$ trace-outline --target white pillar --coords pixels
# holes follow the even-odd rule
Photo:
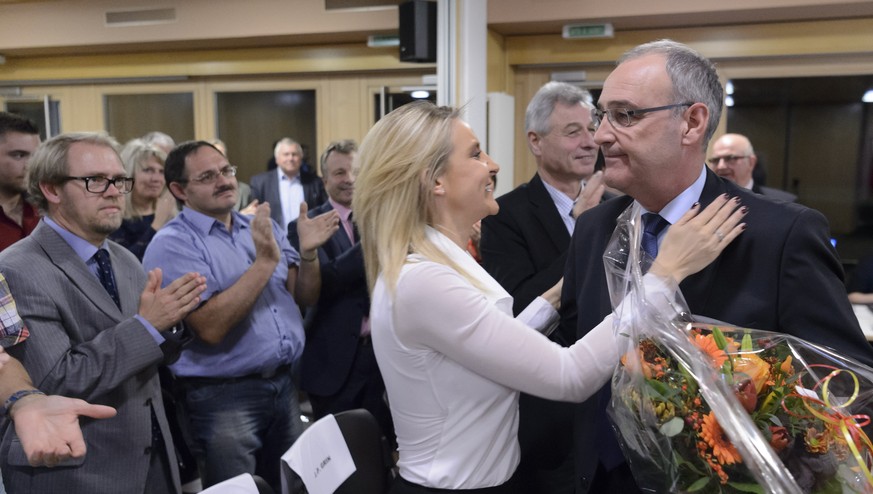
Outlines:
[[[464,108],[463,117],[470,125],[481,142],[483,149],[487,149],[487,113],[486,109],[487,97],[486,91],[487,57],[487,0],[438,0],[437,31],[437,77],[438,81],[437,96],[438,104]]]

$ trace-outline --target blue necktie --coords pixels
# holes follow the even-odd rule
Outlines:
[[[99,249],[93,256],[97,264],[98,278],[103,286],[112,298],[116,305],[120,308],[120,301],[118,291],[115,282],[109,254],[105,249]]]
[[[642,215],[643,229],[641,244],[643,250],[650,255],[652,259],[656,258],[658,253],[658,235],[670,224],[662,217],[656,213],[646,213]]]

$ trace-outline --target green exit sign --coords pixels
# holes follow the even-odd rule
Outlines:
[[[563,28],[563,38],[568,39],[608,38],[612,38],[614,35],[613,27],[611,23],[604,23],[602,24],[575,24],[565,25]]]

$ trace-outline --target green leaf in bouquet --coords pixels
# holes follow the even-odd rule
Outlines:
[[[753,420],[773,415],[781,405],[784,394],[784,389],[780,387],[781,388],[772,388],[753,415]]]
[[[728,343],[723,333],[718,327],[713,327],[712,332],[713,338],[716,344],[719,349],[724,351],[728,347]]]
[[[747,483],[729,482],[726,484],[740,492],[746,492],[760,494],[765,494],[765,490],[759,484],[751,483]]]
[[[650,397],[659,398],[663,401],[671,401],[673,397],[679,393],[679,390],[663,382],[653,379],[647,379],[646,381],[648,385],[647,393]]]
[[[684,379],[687,386],[687,394],[692,396],[697,394],[698,390],[697,382],[690,373],[687,368],[683,365],[677,365],[678,368]]]
[[[673,417],[672,419],[666,422],[660,426],[659,431],[664,435],[668,437],[673,437],[681,433],[684,427],[684,420],[678,417]]]
[[[693,462],[689,461],[685,458],[676,450],[674,450],[673,453],[674,462],[679,469],[686,469],[695,474],[696,477],[705,476],[708,480],[711,476],[709,473],[700,468]]]
[[[701,490],[708,485],[711,479],[710,477],[702,477],[690,485],[684,492],[696,492]]]
[[[747,330],[742,338],[741,347],[741,352],[751,352],[753,349],[751,335]]]

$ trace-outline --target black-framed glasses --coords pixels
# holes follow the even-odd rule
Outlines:
[[[613,126],[628,127],[632,126],[636,120],[640,119],[644,114],[681,107],[689,107],[693,105],[693,102],[681,103],[642,109],[614,108],[610,108],[603,110],[595,108],[591,110],[592,123],[595,129],[599,127],[603,120],[605,114],[609,121]]]
[[[226,178],[231,178],[236,176],[238,168],[232,165],[228,165],[218,170],[211,170],[203,173],[197,177],[186,180],[179,180],[180,183],[192,182],[207,185],[213,184],[217,181],[219,176],[223,176]]]
[[[135,180],[130,177],[119,177],[111,178],[103,176],[89,176],[83,177],[71,176],[62,177],[64,181],[79,180],[85,182],[85,188],[89,193],[101,194],[106,192],[110,185],[114,185],[117,190],[122,194],[126,194],[132,191]]]
[[[747,158],[750,156],[742,155],[728,155],[724,156],[712,157],[707,160],[709,164],[714,165],[712,166],[718,165],[721,160],[724,160],[726,164],[732,165],[736,162],[741,159]]]

